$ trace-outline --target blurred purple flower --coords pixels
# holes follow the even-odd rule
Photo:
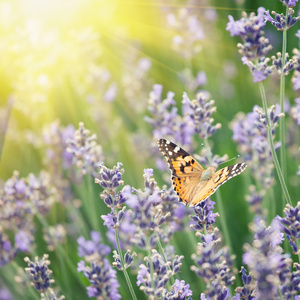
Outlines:
[[[16,250],[18,249],[13,248],[11,243],[6,234],[3,233],[0,227],[0,267],[12,261],[16,256],[18,251]]]
[[[230,257],[228,248],[224,248],[220,249],[219,244],[222,240],[217,236],[218,228],[213,228],[215,229],[206,235],[199,233],[196,234],[200,236],[202,242],[197,244],[197,249],[196,254],[192,254],[192,258],[196,264],[196,265],[191,266],[191,270],[195,272],[198,276],[202,278],[206,286],[205,294],[207,295],[208,299],[228,299],[229,295],[229,291],[228,287],[233,284],[235,278],[232,271],[232,258]]]
[[[13,300],[13,297],[10,291],[5,287],[1,287],[0,290],[0,299],[3,300]]]
[[[296,113],[297,125],[299,125],[300,127],[300,98],[296,98],[295,101],[296,105],[295,107],[296,109],[295,108]]]
[[[260,218],[256,217],[252,226],[252,229],[255,234],[255,239],[252,246],[248,245],[245,246],[246,251],[243,256],[243,262],[248,265],[250,271],[253,277],[256,281],[256,295],[258,299],[274,299],[278,298],[278,286],[280,281],[278,276],[278,272],[282,256],[281,255],[281,248],[277,246],[283,241],[283,235],[279,229],[279,224],[277,220],[273,220],[272,224],[267,228],[264,221]]]
[[[33,234],[29,231],[24,229],[20,229],[15,235],[15,247],[21,251],[22,252],[29,252],[31,249],[34,242],[34,238]]]
[[[48,214],[51,208],[55,201],[55,190],[51,183],[51,179],[49,174],[45,171],[41,171],[36,177],[34,174],[29,174],[28,178],[27,178],[29,194],[30,200],[36,209],[38,213],[44,216]]]
[[[152,91],[150,92],[150,96],[148,100],[148,109],[152,117],[145,116],[145,121],[150,124],[153,128],[153,135],[156,140],[162,137],[172,137],[175,135],[177,136],[176,132],[178,131],[180,122],[180,118],[177,112],[176,103],[174,99],[174,92],[168,92],[166,99],[162,100],[162,91],[163,89],[161,85],[155,84]],[[179,139],[176,137],[175,141]]]
[[[294,7],[298,1],[299,0],[280,0],[283,4],[289,7]]]
[[[167,14],[167,23],[176,33],[173,38],[172,48],[177,52],[183,57],[188,59],[201,51],[202,47],[200,43],[204,38],[205,36],[202,24],[200,21],[201,19],[198,14],[194,14],[193,11],[186,8],[182,8],[173,13]]]
[[[196,76],[196,77],[193,75],[191,69],[187,68],[179,72],[179,77],[180,79],[183,83],[187,90],[191,92],[196,93],[199,88],[207,83],[207,79],[206,75],[204,71],[199,71]]]
[[[74,136],[68,140],[68,144],[67,151],[72,154],[72,162],[80,171],[82,175],[89,174],[95,177],[97,173],[96,171],[99,164],[104,159],[101,146],[96,143],[96,135],[90,135],[90,131],[84,127],[84,125],[81,121],[79,124],[79,129],[75,131]]]
[[[267,189],[272,185],[274,176],[273,171],[273,160],[268,141],[268,134],[266,124],[266,118],[262,111],[258,106],[254,106],[253,111],[245,115],[242,113],[237,114],[237,115],[232,122],[233,140],[237,142],[238,146],[238,150],[251,168],[252,174],[257,181],[260,182],[263,189],[254,191],[253,187],[249,187],[250,195],[247,200],[255,206],[250,209],[257,212],[261,211],[261,207],[259,207],[259,201],[262,197]],[[275,134],[275,129],[279,120],[284,114],[280,113],[280,109],[279,106],[273,106],[268,110],[269,118],[271,122],[273,138]],[[279,150],[280,144],[275,142],[275,150]]]
[[[101,258],[102,258],[110,253],[111,251],[110,247],[106,245],[101,243],[101,237],[99,232],[95,231],[91,231],[91,240],[84,240],[86,239],[82,236],[77,239],[78,247],[78,256],[83,257],[88,256],[97,255]]]
[[[109,102],[113,101],[116,97],[117,93],[117,84],[114,82],[112,82],[109,86],[104,95],[104,99]]]
[[[46,151],[48,160],[46,164],[54,170],[54,172],[58,172],[61,168],[65,170],[71,169],[72,163],[72,153],[67,151],[67,141],[75,135],[75,129],[73,125],[68,125],[67,127],[63,128],[58,121],[53,121],[48,127],[43,129],[43,135],[44,141],[47,147]]]

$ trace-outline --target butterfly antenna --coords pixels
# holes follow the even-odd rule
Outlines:
[[[223,164],[238,158],[241,156],[239,155],[236,156],[230,159],[220,163],[219,165]]]

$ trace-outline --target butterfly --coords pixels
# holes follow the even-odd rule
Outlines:
[[[217,171],[215,167],[212,166],[206,169],[203,168],[201,164],[188,153],[186,151],[175,144],[165,139],[160,139],[157,141],[159,149],[166,159],[172,174],[172,180],[174,189],[178,196],[180,201],[187,205],[194,206],[206,199],[216,191],[218,187],[233,177],[243,172],[247,166],[245,163],[240,163],[225,167]]]

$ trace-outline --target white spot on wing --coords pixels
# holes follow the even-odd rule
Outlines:
[[[180,147],[176,146],[174,149],[174,151],[176,154],[179,150],[180,152]]]

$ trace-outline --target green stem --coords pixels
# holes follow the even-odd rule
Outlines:
[[[122,252],[120,246],[119,240],[117,226],[115,229],[115,235],[118,251],[119,256],[120,256],[122,267],[126,281],[130,291],[132,298],[132,299],[137,300],[137,298],[134,291],[133,287],[126,269],[125,266],[125,264]]]
[[[280,78],[280,101],[281,113],[284,113],[284,108],[285,88],[285,76],[283,73],[283,68],[284,70],[286,52],[287,44],[287,29],[286,27],[283,31],[282,53],[282,64]],[[285,118],[283,117],[279,119],[280,131],[280,139],[281,143],[280,154],[280,160],[283,176],[283,178],[287,179],[286,162],[285,133]],[[287,18],[289,9],[287,5],[286,10],[286,20]]]
[[[266,96],[263,84],[261,81],[259,84],[259,86],[262,100],[264,112],[265,116],[266,116],[267,124],[268,138],[271,149],[273,159],[274,163],[277,173],[283,192],[286,202],[292,205],[291,199],[287,189],[283,175],[279,164],[274,145],[272,135],[272,129],[271,129],[269,117],[267,109],[267,103]]]

